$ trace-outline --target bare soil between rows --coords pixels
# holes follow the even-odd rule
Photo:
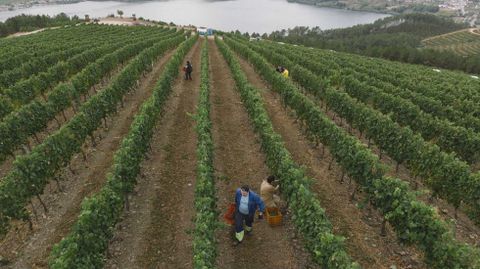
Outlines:
[[[255,134],[247,113],[235,88],[235,84],[228,66],[214,42],[210,40],[209,47],[209,54],[211,66],[211,114],[213,130],[214,152],[214,165],[216,173],[216,184],[218,200],[217,205],[221,212],[220,221],[228,205],[233,202],[236,189],[244,184],[248,184],[252,190],[259,194],[261,181],[271,174],[265,163],[265,155],[261,152],[258,138]],[[270,227],[265,220],[255,220],[253,227],[253,235],[246,237],[243,243],[237,246],[233,246],[233,227],[226,226],[218,230],[217,235],[219,242],[217,264],[218,268],[320,268],[311,261],[309,254],[304,250],[302,241],[295,233],[288,212],[281,227]]]
[[[113,155],[118,148],[123,137],[128,133],[131,122],[141,105],[150,95],[157,79],[163,70],[165,63],[174,52],[170,51],[158,60],[151,71],[144,77],[140,78],[140,83],[136,90],[126,95],[123,108],[120,108],[118,113],[108,119],[108,127],[97,130],[95,134],[97,138],[95,147],[89,142],[85,143],[84,148],[87,158],[85,162],[81,154],[74,156],[69,169],[65,168],[62,172],[63,176],[59,186],[54,180],[46,187],[42,200],[47,205],[48,212],[44,212],[39,202],[36,198],[31,201],[38,216],[34,221],[34,228],[30,231],[28,223],[18,222],[13,224],[12,228],[0,245],[0,256],[9,261],[5,268],[48,268],[48,259],[52,246],[66,236],[75,222],[81,209],[81,203],[85,197],[89,196],[99,191],[105,181],[107,173],[113,162]]]
[[[382,218],[376,211],[359,208],[362,201],[361,195],[351,202],[350,195],[354,187],[345,182],[340,182],[341,170],[335,165],[330,171],[328,167],[331,159],[327,149],[321,156],[321,150],[315,147],[303,134],[302,127],[296,122],[292,112],[283,108],[280,96],[272,91],[267,83],[263,81],[250,64],[239,57],[242,67],[251,83],[261,91],[267,111],[271,118],[275,131],[281,135],[287,148],[297,163],[305,167],[308,176],[314,179],[312,187],[333,226],[333,232],[346,238],[346,246],[348,254],[364,268],[390,268],[393,264],[398,268],[426,268],[422,261],[422,254],[415,249],[401,245],[397,240],[392,229],[387,229],[387,236],[380,236],[380,230]]]
[[[369,143],[368,139],[361,135],[361,134],[357,129],[353,128],[342,118],[332,111],[328,111],[327,116],[340,127],[351,131],[350,133],[366,145],[370,144],[370,150],[375,154],[380,157],[380,161],[388,167],[387,176],[398,178],[409,183],[411,191],[418,191],[418,199],[428,205],[432,206],[437,212],[441,219],[448,223],[452,223],[452,229],[457,240],[476,246],[480,246],[480,227],[471,220],[462,206],[457,211],[457,217],[455,217],[455,208],[445,200],[431,197],[431,192],[428,187],[424,183],[425,180],[421,178],[412,176],[409,169],[403,164],[398,165],[398,171],[396,171],[397,162],[387,154],[383,152],[381,153],[380,148],[374,144],[373,140]],[[317,100],[318,105],[324,105],[322,102]],[[307,94],[313,101],[316,98]]]
[[[461,206],[455,214],[455,208],[445,200],[437,197],[435,198],[431,196],[431,190],[424,184],[425,180],[419,177],[413,176],[408,168],[403,164],[399,164],[391,157],[383,151],[375,144],[373,140],[369,141],[360,131],[354,128],[343,118],[333,111],[329,110],[324,114],[333,121],[338,126],[348,131],[351,135],[355,137],[365,145],[369,147],[371,151],[379,157],[380,161],[389,168],[386,175],[400,179],[409,183],[412,191],[418,191],[418,199],[428,205],[432,206],[437,212],[440,218],[446,222],[451,224],[455,236],[457,240],[476,246],[480,246],[480,228],[467,214],[465,208]],[[325,103],[312,95],[303,91],[305,95],[316,102],[319,107],[325,107]],[[398,164],[398,171],[396,169]]]
[[[195,212],[193,207],[196,170],[196,143],[195,123],[191,115],[195,113],[198,99],[200,80],[200,42],[197,42],[187,55],[185,61],[190,60],[193,66],[192,81],[184,81],[182,72],[175,81],[170,97],[166,104],[163,117],[157,124],[156,131],[151,142],[152,149],[142,166],[142,176],[139,180],[130,201],[130,211],[124,213],[122,220],[117,226],[114,237],[109,247],[109,256],[105,268],[191,268],[193,259],[192,248],[192,238],[189,232],[193,229],[192,218]]]
[[[28,146],[23,144],[22,149],[16,150],[14,154],[15,158],[9,155],[0,165],[0,181],[11,170],[16,157],[23,154],[28,153],[28,147],[34,148],[37,145],[43,142],[48,136],[56,131],[61,128],[61,126],[67,122],[75,115],[78,108],[76,110],[71,106],[63,111],[57,114],[55,118],[48,122],[47,127],[43,131],[36,133],[36,135],[29,138],[27,142]],[[91,87],[87,93],[80,98],[78,106],[82,106],[80,105],[91,96],[97,93],[101,89],[107,86],[112,80],[128,63],[132,59],[128,59],[125,63],[121,64],[102,78],[101,81]],[[40,97],[36,98],[39,99]]]
[[[184,81],[182,72],[174,82],[171,95],[165,106],[164,113],[158,123],[151,144],[152,148],[143,164],[136,188],[130,199],[130,211],[125,211],[109,246],[106,268],[193,268],[192,239],[196,169],[196,145],[195,121],[192,116],[196,112],[200,81],[200,53],[202,38],[185,57],[194,64],[193,81]],[[108,120],[108,126],[96,132],[96,147],[89,142],[83,146],[88,158],[84,161],[81,154],[75,156],[69,169],[64,169],[60,187],[52,180],[42,197],[49,211],[44,212],[38,200],[34,198],[32,204],[38,216],[34,223],[34,229],[30,231],[27,223],[16,222],[0,245],[0,260],[8,260],[9,264],[0,268],[48,268],[47,259],[53,245],[67,235],[78,216],[84,198],[97,192],[103,185],[113,161],[113,155],[128,131],[134,116],[143,102],[149,97],[157,80],[174,51],[170,51],[156,63],[152,72],[143,77],[137,90],[127,95],[124,107]],[[239,57],[242,67],[251,83],[260,90],[275,129],[282,137],[297,163],[304,166],[308,175],[314,179],[312,187],[333,225],[334,233],[345,237],[347,252],[365,268],[427,268],[418,250],[399,243],[392,228],[387,225],[387,236],[379,235],[383,216],[367,206],[362,208],[364,195],[360,194],[352,201],[350,195],[356,183],[340,182],[341,169],[336,165],[328,169],[332,158],[327,149],[323,154],[304,136],[301,124],[296,122],[292,112],[283,108],[280,98],[260,77],[249,63]],[[229,68],[214,42],[209,40],[212,128],[214,144],[214,161],[220,223],[227,206],[234,201],[235,190],[243,184],[249,184],[254,192],[259,193],[261,181],[271,173],[265,163],[265,158],[237,90]],[[265,220],[255,220],[253,235],[246,237],[244,243],[233,247],[233,228],[225,224],[217,230],[218,247],[217,268],[318,268],[304,248],[301,236],[297,234],[291,220],[288,211],[281,227],[270,227]],[[459,214],[457,238],[470,243],[478,242],[477,226],[471,229],[465,215]],[[448,220],[454,211],[440,200],[432,204],[439,207],[443,218]],[[401,166],[398,177],[411,181],[408,170]],[[392,165],[393,161],[386,156],[382,161]],[[54,131],[56,123],[52,121],[48,129]],[[67,111],[67,119],[73,116],[73,109]],[[337,125],[348,128],[346,124],[337,120]],[[378,154],[378,149],[374,146],[373,151]]]

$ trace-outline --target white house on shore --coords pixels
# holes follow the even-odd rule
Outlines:
[[[213,35],[213,29],[204,27],[198,27],[197,30],[198,34],[201,35],[205,35],[205,36],[209,35]]]

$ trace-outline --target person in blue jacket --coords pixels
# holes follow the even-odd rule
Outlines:
[[[255,212],[259,207],[259,219],[263,219],[263,212],[265,211],[265,207],[264,203],[258,194],[250,190],[249,185],[243,185],[241,188],[237,189],[235,197],[236,210],[235,211],[235,232],[236,244],[241,243],[244,237],[245,231],[248,235],[252,231]],[[245,230],[243,226],[245,221]]]

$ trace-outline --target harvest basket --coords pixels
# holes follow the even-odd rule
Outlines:
[[[224,219],[226,223],[230,225],[234,225],[235,221],[234,222],[235,206],[236,208],[235,203],[232,203],[228,205],[227,211],[224,215]]]
[[[282,224],[282,219],[283,217],[278,207],[268,207],[266,210],[266,218],[269,225],[273,227],[274,226],[278,226]]]

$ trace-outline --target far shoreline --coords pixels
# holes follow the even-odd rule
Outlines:
[[[147,0],[145,1],[116,0],[74,0],[70,1],[60,0],[58,1],[48,2],[44,2],[40,3],[36,1],[29,3],[24,3],[12,5],[0,5],[0,12],[12,11],[16,11],[33,7],[38,7],[56,5],[67,4],[73,4],[90,1],[91,2],[101,2],[110,1],[130,3],[145,2],[151,2]],[[295,1],[285,0],[286,2],[315,7],[322,8],[329,8],[339,10],[362,12],[381,14],[388,15],[399,15],[400,13],[385,9],[386,10],[368,9],[358,9],[346,7],[341,7],[333,5],[322,5],[312,4],[300,1]],[[231,1],[229,0],[209,0],[212,1]]]
[[[28,15],[35,15],[40,14],[52,16],[63,13],[69,16],[77,16],[81,18],[87,14],[92,19],[115,15],[118,10],[124,11],[126,15],[134,14],[145,19],[155,20],[182,25],[194,24],[224,31],[233,31],[238,30],[242,32],[270,33],[274,31],[300,26],[311,27],[319,27],[324,30],[350,27],[355,25],[371,23],[382,18],[392,16],[386,13],[351,10],[328,7],[314,6],[297,3],[292,3],[285,0],[280,1],[276,0],[206,1],[187,0],[169,1],[83,1],[78,1],[65,3],[65,0],[61,0],[56,2],[42,3],[31,5],[22,5],[23,8],[12,11],[0,12],[0,21],[5,21],[9,18],[23,14]],[[272,7],[278,11],[265,17],[262,9]],[[210,16],[203,16],[198,11],[209,12]]]

